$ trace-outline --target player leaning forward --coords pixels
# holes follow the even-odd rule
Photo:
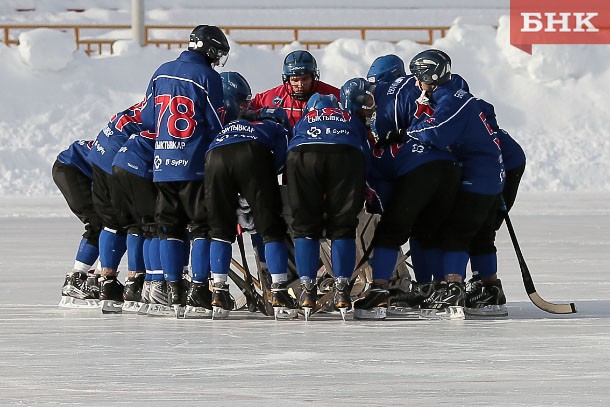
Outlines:
[[[216,26],[200,25],[195,28],[190,35],[188,50],[182,52],[177,59],[161,65],[151,78],[146,94],[146,103],[142,110],[143,126],[156,133],[153,167],[153,178],[158,190],[155,215],[160,241],[161,264],[168,288],[170,303],[179,313],[186,300],[182,287],[183,268],[186,262],[186,253],[188,242],[185,237],[186,226],[190,226],[193,240],[191,259],[193,281],[200,282],[207,281],[209,270],[209,245],[207,219],[203,204],[204,192],[203,178],[205,152],[213,138],[222,128],[221,116],[223,105],[222,77],[213,68],[224,63],[229,51],[229,44],[223,32]]]

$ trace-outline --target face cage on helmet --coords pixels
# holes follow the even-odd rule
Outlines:
[[[217,50],[217,54],[218,54],[217,58],[213,61],[213,65],[215,66],[224,67],[228,59],[229,55],[229,53],[225,51],[221,50]]]

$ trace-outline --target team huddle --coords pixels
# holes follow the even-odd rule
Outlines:
[[[259,281],[268,281],[267,298],[277,319],[307,318],[320,307],[321,242],[329,246],[330,308],[358,319],[385,319],[389,310],[405,310],[425,318],[462,319],[466,313],[485,316],[507,316],[506,300],[497,271],[495,236],[505,213],[512,207],[525,166],[524,151],[497,122],[493,105],[472,95],[465,79],[451,71],[451,58],[441,50],[428,49],[412,57],[407,75],[403,62],[396,54],[376,58],[365,78],[352,78],[339,89],[321,81],[315,58],[305,50],[292,51],[284,59],[281,85],[253,96],[247,79],[237,72],[215,72],[214,66],[224,66],[231,47],[220,28],[202,24],[191,32],[188,47],[179,57],[160,66],[152,76],[142,101],[114,115],[94,140],[78,140],[58,155],[53,167],[53,178],[73,213],[86,225],[72,271],[65,276],[60,306],[101,306],[104,313],[134,312],[190,318],[227,318],[236,305],[229,288],[233,243],[249,231],[259,266]],[[406,286],[392,284],[406,242],[414,276]],[[370,242],[358,242],[359,217],[372,213],[378,219]],[[362,290],[355,290],[355,271],[365,263],[371,268]],[[126,252],[128,273],[124,286],[118,279],[118,267]],[[466,285],[468,262],[473,275]]]

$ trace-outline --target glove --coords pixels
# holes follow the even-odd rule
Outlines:
[[[388,132],[384,138],[377,137],[377,141],[375,145],[375,149],[376,148],[382,149],[392,144],[401,143],[405,132],[402,128],[398,130],[392,130]]]
[[[283,108],[273,108],[265,107],[260,109],[258,113],[258,120],[271,120],[282,125],[287,129],[290,129],[291,125],[286,112]]]

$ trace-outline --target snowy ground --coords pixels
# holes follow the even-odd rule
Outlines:
[[[470,320],[459,322],[388,320],[384,322],[340,321],[337,315],[318,316],[312,321],[275,322],[258,314],[234,313],[227,321],[157,319],[139,316],[102,316],[99,311],[65,311],[56,307],[64,272],[70,267],[81,227],[59,198],[0,200],[0,236],[2,281],[0,291],[0,406],[38,406],[71,405],[104,406],[126,405],[143,406],[239,405],[410,406],[608,406],[610,399],[610,284],[607,278],[609,263],[610,194],[546,194],[521,194],[511,217],[539,294],[547,300],[557,302],[575,301],[579,314],[567,316],[550,315],[538,310],[528,301],[506,230],[499,234],[500,270],[509,301],[509,318],[500,320]]]

